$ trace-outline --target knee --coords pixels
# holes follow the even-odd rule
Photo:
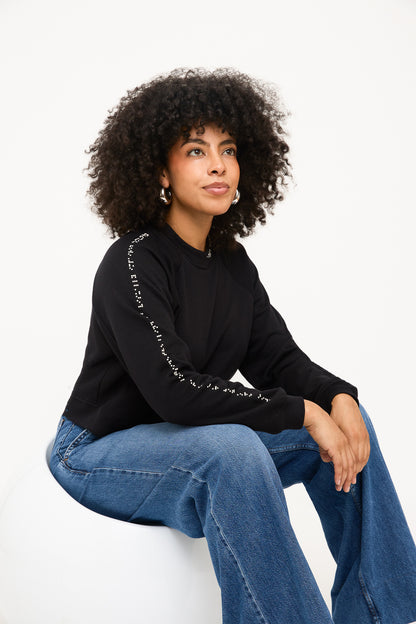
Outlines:
[[[369,435],[370,441],[370,454],[369,463],[374,461],[377,456],[380,457],[381,453],[380,447],[377,435],[373,423],[364,407],[360,403],[360,410],[366,427]]]
[[[359,406],[362,417],[365,424],[370,437],[375,437],[375,432],[373,424],[368,413],[362,404],[360,402]]]
[[[259,466],[264,463],[268,463],[272,461],[267,449],[255,431],[244,425],[236,424],[224,424],[204,427],[201,433],[201,438],[200,443],[203,447],[204,455],[211,464],[213,463],[220,467],[225,467],[242,472],[249,470],[254,466]]]

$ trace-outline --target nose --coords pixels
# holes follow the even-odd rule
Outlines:
[[[225,172],[225,164],[220,154],[216,153],[211,155],[210,160],[208,164],[208,171],[210,175],[223,175]]]

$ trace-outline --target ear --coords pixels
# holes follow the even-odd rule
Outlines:
[[[159,177],[159,182],[163,188],[169,188],[170,184],[170,183],[167,171],[166,169],[163,169]]]

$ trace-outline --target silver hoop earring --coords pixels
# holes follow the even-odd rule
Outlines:
[[[231,201],[231,205],[233,205],[237,204],[240,198],[240,193],[238,189],[236,189],[235,196],[232,202]]]
[[[170,190],[163,187],[162,186],[159,195],[160,199],[165,205],[169,205],[171,203],[172,199],[172,194]]]

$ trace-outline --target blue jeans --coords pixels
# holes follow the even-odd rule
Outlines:
[[[287,430],[275,435],[254,431],[242,425],[228,424],[194,427],[163,423],[141,425],[99,438],[62,417],[51,457],[51,470],[58,481],[80,503],[100,513],[126,521],[147,524],[163,524],[177,529],[192,537],[206,537],[215,571],[221,589],[224,624],[407,624],[416,619],[416,550],[383,458],[371,423],[365,410],[361,408],[371,438],[371,452],[369,462],[348,494],[335,491],[333,465],[322,462],[317,446],[306,430]],[[328,544],[337,565],[332,594],[332,619],[290,524],[283,488],[299,482],[304,484],[320,517]]]

